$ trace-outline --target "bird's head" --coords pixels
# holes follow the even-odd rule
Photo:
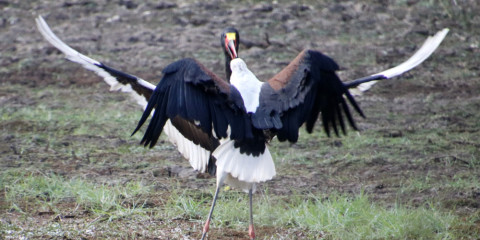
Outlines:
[[[234,59],[238,57],[238,51],[240,40],[239,34],[237,30],[236,29],[232,27],[228,27],[222,32],[221,39],[221,44],[226,56],[230,60]]]

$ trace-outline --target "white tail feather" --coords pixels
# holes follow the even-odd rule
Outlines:
[[[271,180],[276,174],[274,163],[268,148],[266,148],[264,153],[258,156],[248,155],[240,153],[240,149],[234,147],[234,140],[226,140],[213,152],[213,156],[217,159],[217,174],[227,173],[239,181],[236,183],[232,181],[224,181],[228,184],[247,191],[249,190],[244,188],[249,185],[238,184],[242,182],[255,183]]]

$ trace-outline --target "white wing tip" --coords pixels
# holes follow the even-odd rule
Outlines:
[[[395,67],[382,72],[377,75],[383,75],[388,78],[391,78],[403,74],[403,73],[412,69],[419,65],[431,56],[435,50],[436,50],[444,39],[449,31],[450,29],[446,28],[433,35],[428,37],[420,48],[406,61],[399,65]]]
[[[449,28],[444,28],[436,33],[436,34],[427,38],[423,44],[409,59],[395,67],[389,69],[379,73],[373,74],[371,75],[383,75],[388,79],[402,74],[414,68],[419,65],[423,62],[430,57],[443,41],[446,36],[450,30]],[[353,91],[353,95],[359,95],[364,92],[370,89],[377,81],[373,81],[360,84],[356,87],[357,91]]]
[[[438,34],[435,35],[439,35],[443,36],[442,39],[443,40],[450,30],[449,28],[445,28],[440,31],[436,33]]]
[[[133,90],[130,84],[125,85],[119,82],[116,78],[106,71],[99,66],[101,63],[82,54],[70,47],[56,36],[45,21],[42,16],[39,15],[35,20],[39,31],[47,41],[59,50],[64,53],[67,59],[73,62],[79,63],[86,69],[94,72],[98,75],[102,77],[106,83],[110,86],[111,91],[120,91],[128,93],[134,98],[136,102],[144,108],[146,107],[147,103],[145,98],[134,91]],[[154,85],[141,79],[137,78],[139,84],[151,89],[155,89]]]

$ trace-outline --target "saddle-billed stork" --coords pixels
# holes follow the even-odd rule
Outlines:
[[[226,81],[210,71],[195,59],[187,58],[179,60],[165,67],[162,71],[163,75],[157,87],[139,78],[119,71],[81,54],[64,43],[54,34],[41,16],[36,19],[37,26],[42,35],[54,46],[64,53],[69,60],[78,63],[100,75],[115,90],[130,93],[145,110],[133,133],[137,132],[150,116],[152,117],[141,141],[145,146],[154,147],[162,131],[167,134],[168,138],[189,161],[192,167],[199,172],[207,172],[217,177],[216,190],[208,217],[203,229],[202,240],[206,237],[220,187],[225,184],[244,190],[249,193],[250,214],[249,237],[255,239],[252,208],[252,195],[255,190],[255,184],[272,179],[276,173],[274,163],[266,144],[275,136],[281,141],[297,142],[299,128],[305,123],[307,131],[311,133],[320,114],[324,130],[329,136],[331,128],[339,136],[339,127],[345,135],[346,130],[344,117],[353,129],[357,129],[348,104],[361,116],[365,116],[348,90],[357,87],[364,92],[370,86],[362,87],[375,81],[395,77],[417,66],[430,56],[443,40],[449,29],[444,29],[426,40],[422,47],[409,59],[398,66],[376,74],[349,82],[343,83],[335,73],[340,68],[331,58],[317,51],[311,50],[304,50],[284,69],[266,82],[260,82],[247,67],[246,63],[238,57],[240,39],[238,31],[233,28],[226,28],[221,35],[221,45],[225,55]]]

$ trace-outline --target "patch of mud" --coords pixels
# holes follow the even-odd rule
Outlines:
[[[234,3],[216,0],[204,2],[186,1],[169,2],[147,1],[14,1],[0,1],[1,14],[0,19],[0,104],[5,112],[12,112],[22,108],[43,105],[53,109],[63,102],[49,101],[32,93],[47,88],[60,89],[79,88],[90,89],[98,95],[93,101],[90,95],[83,99],[85,107],[103,100],[97,88],[100,78],[67,60],[43,39],[36,29],[33,18],[41,14],[60,38],[79,51],[100,61],[154,83],[158,82],[161,70],[170,63],[183,57],[195,57],[220,76],[224,77],[223,62],[218,37],[224,27],[235,26],[241,31],[242,43],[239,53],[259,79],[268,79],[281,69],[304,48],[318,49],[334,58],[343,69],[338,73],[344,81],[362,77],[392,67],[408,58],[422,43],[426,37],[445,27],[452,29],[445,41],[429,60],[414,70],[394,80],[379,83],[369,92],[357,98],[368,119],[359,120],[360,129],[373,132],[384,138],[402,138],[430,129],[443,129],[442,140],[455,133],[480,134],[478,117],[480,84],[479,72],[480,52],[480,4],[476,1],[445,1],[441,4],[424,1],[332,1],[306,2],[302,4],[280,1],[273,3]],[[0,167],[22,169],[38,165],[44,172],[54,172],[65,176],[84,177],[100,183],[121,184],[136,179],[157,183],[159,193],[174,188],[213,190],[215,179],[191,170],[187,163],[168,143],[160,150],[123,158],[115,149],[138,143],[115,136],[77,135],[64,139],[54,146],[49,146],[39,138],[26,144],[20,134],[33,131],[44,133],[55,128],[25,120],[1,121]],[[314,164],[295,164],[290,171],[262,185],[259,190],[286,197],[293,193],[357,193],[364,190],[376,201],[390,205],[399,200],[398,192],[402,182],[420,176],[430,176],[434,179],[452,178],[461,174],[478,176],[478,156],[471,157],[465,154],[432,154],[425,157],[421,151],[404,152],[402,162],[387,161],[381,156],[370,160],[342,161]],[[412,192],[400,201],[417,207],[432,201],[439,201],[446,209],[457,209],[463,216],[479,211],[480,194],[478,188],[458,193],[446,188],[438,189],[430,188]],[[228,229],[211,229],[211,238],[245,239],[248,232]],[[479,148],[478,141],[452,140],[445,148]],[[100,151],[86,154],[71,148],[84,144],[97,144]],[[273,236],[280,230],[276,228],[261,227],[257,230],[259,238]],[[299,151],[307,151],[319,144],[301,143],[293,146]],[[435,147],[435,140],[425,136],[425,148]],[[372,153],[385,151],[386,146],[371,145]],[[342,141],[327,142],[331,147],[342,148]],[[69,101],[65,92],[58,101]],[[128,167],[116,164],[121,160],[129,163]],[[292,234],[300,239],[306,237],[299,232]],[[53,218],[46,211],[40,218]],[[198,226],[190,238],[197,238]],[[103,161],[101,167],[89,162]],[[184,221],[179,226],[188,227],[190,223]],[[155,238],[138,234],[139,238]],[[159,205],[158,201],[152,200],[150,204]],[[170,232],[160,236],[172,236]]]

